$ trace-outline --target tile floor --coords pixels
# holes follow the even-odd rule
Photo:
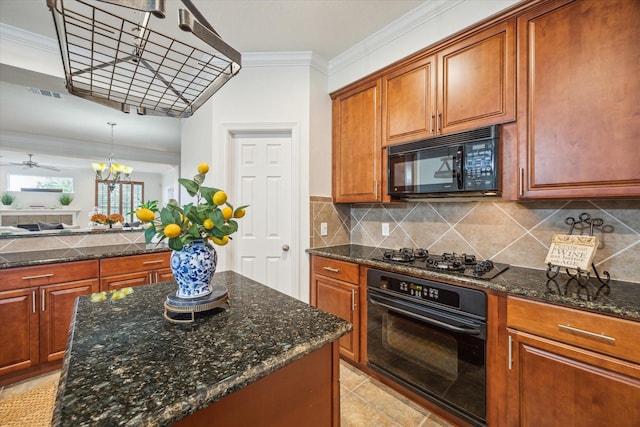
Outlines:
[[[340,375],[341,391],[341,427],[453,427],[452,425],[414,403],[385,385],[367,375],[346,362],[341,361]]]
[[[341,427],[454,427],[448,423],[402,396],[393,390],[345,362],[341,361],[340,381],[341,385]],[[9,398],[32,389],[51,382],[58,383],[60,371],[56,371],[0,388],[0,400]]]

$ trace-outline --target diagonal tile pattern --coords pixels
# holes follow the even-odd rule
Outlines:
[[[340,365],[341,401],[341,427],[451,427],[451,425],[438,417],[360,371],[346,362],[341,361]]]
[[[604,219],[604,226],[595,229],[593,234],[599,238],[600,244],[594,261],[599,271],[609,271],[613,279],[640,283],[640,269],[637,263],[640,258],[640,200],[551,200],[528,202],[481,201],[465,202],[410,202],[404,203],[336,205],[328,197],[312,197],[314,215],[312,219],[313,234],[311,240],[311,247],[329,246],[348,243],[387,248],[414,247],[427,248],[431,253],[453,252],[474,254],[482,258],[529,268],[546,269],[544,261],[549,248],[552,235],[556,233],[567,234],[570,228],[565,219],[571,217],[577,219],[583,213],[588,213],[591,217]],[[315,232],[319,229],[319,219],[330,224],[334,222],[341,224],[337,231],[330,227],[328,236],[318,239]],[[381,223],[389,223],[390,236],[382,236]],[[589,229],[575,230],[574,234],[589,234]]]

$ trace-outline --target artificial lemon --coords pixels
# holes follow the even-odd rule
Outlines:
[[[122,288],[122,292],[124,296],[128,295],[134,292],[133,288],[132,287]]]
[[[164,229],[164,235],[169,238],[175,238],[179,236],[181,232],[181,227],[176,224],[168,224]]]
[[[125,296],[122,290],[116,290],[112,292],[111,300],[118,300],[124,297]]]
[[[213,203],[218,206],[222,205],[222,204],[226,203],[227,199],[227,196],[225,192],[221,190],[218,190],[213,196]]]
[[[239,209],[237,209],[234,214],[234,217],[239,219],[244,217],[246,213],[246,210],[243,208]]]
[[[98,293],[92,293],[90,299],[91,302],[101,302],[106,300],[106,292],[100,292]]]
[[[227,221],[232,218],[233,213],[232,208],[228,206],[222,209],[222,214],[225,221]]]
[[[209,170],[209,165],[206,163],[200,163],[197,168],[199,173],[202,174],[206,174]]]
[[[212,236],[212,241],[216,244],[220,246],[222,246],[226,245],[229,241],[229,237],[227,236],[223,236],[222,238],[218,238],[214,236],[213,238]]]
[[[135,211],[135,213],[136,217],[141,221],[145,223],[153,221],[155,217],[155,214],[150,209],[144,208],[140,208]]]
[[[203,223],[204,228],[209,230],[213,228],[214,228],[214,224],[212,220],[208,218],[204,220]]]

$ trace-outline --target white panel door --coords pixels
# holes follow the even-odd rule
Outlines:
[[[240,226],[233,243],[236,254],[234,258],[234,270],[239,273],[291,296],[297,297],[293,279],[294,275],[291,249],[293,233],[291,215],[291,136],[279,134],[234,134],[233,141],[235,165],[234,192],[239,197],[236,201],[237,206],[248,204],[247,214],[240,222]]]

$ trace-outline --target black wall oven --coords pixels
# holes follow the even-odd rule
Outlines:
[[[482,291],[430,281],[394,273],[370,269],[367,276],[368,321],[367,342],[368,366],[440,406],[473,425],[486,426],[486,296]]]

